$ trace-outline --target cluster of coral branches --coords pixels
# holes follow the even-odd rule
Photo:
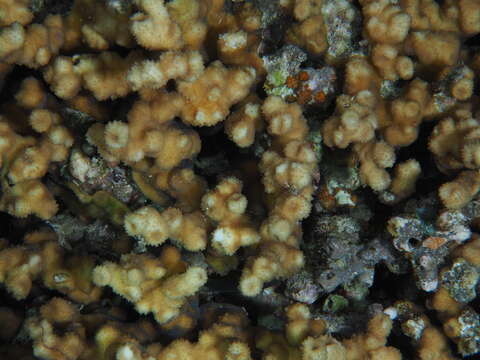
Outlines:
[[[480,113],[478,85],[480,70],[480,0],[49,0],[0,0],[0,340],[11,344],[0,348],[1,359],[90,360],[198,360],[301,360],[453,359],[480,353],[480,235]]]

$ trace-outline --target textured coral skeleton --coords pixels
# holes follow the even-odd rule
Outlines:
[[[480,0],[0,0],[0,325],[0,359],[99,360],[354,360],[401,359],[438,360],[470,358],[480,353],[480,36]]]

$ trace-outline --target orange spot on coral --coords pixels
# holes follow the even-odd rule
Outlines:
[[[314,98],[316,102],[322,103],[326,100],[326,96],[324,92],[322,91],[317,91],[319,92],[315,93]]]
[[[291,76],[288,76],[286,82],[287,87],[288,87],[293,89],[298,87],[298,80]]]
[[[336,206],[336,201],[335,197],[331,194],[330,193],[325,185],[322,185],[316,195],[318,200],[323,207],[328,210],[333,210]]]
[[[297,78],[298,76],[298,80],[302,81],[306,81],[309,80],[309,76],[307,72],[303,71],[301,71],[300,73],[299,71]]]
[[[445,244],[447,240],[445,238],[441,237],[428,237],[428,238],[424,240],[422,244],[423,246],[431,249],[434,250],[440,247],[444,244]]]
[[[303,89],[298,92],[297,101],[300,104],[305,104],[311,100],[312,96],[312,91],[309,89]]]

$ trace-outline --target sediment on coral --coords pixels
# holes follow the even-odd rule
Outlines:
[[[98,360],[290,360],[445,359],[472,358],[480,354],[480,105],[480,0],[0,0],[0,343],[0,359]]]

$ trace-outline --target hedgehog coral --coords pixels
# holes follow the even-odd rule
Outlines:
[[[200,3],[196,0],[185,1],[177,0],[172,3],[164,4],[163,0],[158,1],[148,0],[136,0],[137,4],[142,11],[134,14],[131,19],[131,30],[139,44],[148,49],[153,50],[176,50],[185,47],[194,48],[201,44],[206,34],[206,27],[205,23],[201,18],[202,13]]]
[[[247,199],[241,194],[242,184],[237,178],[226,178],[219,183],[214,190],[206,193],[202,199],[202,209],[207,216],[218,223],[217,227],[212,234],[212,246],[220,253],[226,255],[233,255],[239,247],[252,245],[258,243],[260,237],[247,215],[245,213],[247,205]]]
[[[20,23],[16,22],[7,27],[2,28],[0,34],[0,43],[2,46],[0,52],[0,61],[11,64],[16,63],[24,65],[33,68],[37,68],[47,65],[54,56],[57,55],[60,49],[63,44],[64,38],[63,34],[64,26],[62,18],[58,15],[49,15],[45,20],[43,24],[32,24],[24,28]]]
[[[162,50],[169,49],[178,49],[183,46],[183,42],[181,28],[171,19],[163,1],[156,2],[151,0],[139,0],[138,4],[144,12],[140,12],[133,15],[131,29],[136,38],[137,42],[148,49]],[[159,32],[158,36],[152,36],[155,32]]]
[[[112,6],[108,6],[108,2],[100,2],[92,0],[80,0],[75,1],[65,20],[66,24],[65,39],[64,48],[69,49],[77,47],[82,43],[93,49],[100,50],[106,50],[114,45],[126,47],[132,47],[134,44],[133,37],[129,30],[129,23],[128,18],[130,14],[130,10],[127,5],[120,11],[116,11]]]
[[[0,3],[0,26],[7,26],[12,24],[16,22],[22,25],[26,25],[30,23],[33,18],[33,14],[29,8],[29,0],[17,0],[19,1],[11,0],[2,0]]]
[[[263,175],[263,182],[266,192],[271,197],[270,212],[268,218],[261,223],[260,230],[261,239],[258,255],[248,259],[247,264],[243,270],[240,286],[242,293],[248,296],[253,296],[259,293],[264,283],[278,277],[286,277],[299,270],[304,264],[303,254],[298,250],[299,240],[302,234],[298,223],[309,215],[311,207],[310,203],[314,185],[314,178],[317,170],[315,155],[310,144],[305,138],[308,131],[308,126],[298,106],[293,104],[287,104],[278,97],[269,97],[264,103],[262,109],[268,124],[267,130],[274,137],[272,146],[282,153],[271,150],[265,152],[262,157],[259,168]]]
[[[100,100],[113,99],[127,95],[132,90],[131,86],[127,80],[127,74],[131,66],[137,61],[139,54],[135,52],[131,52],[125,59],[113,52],[103,52],[98,55],[77,55],[72,58],[59,58],[47,69],[44,76],[46,81],[52,84],[54,90],[57,95],[66,99],[70,99],[74,97],[82,87],[87,89],[92,92],[96,99]]]
[[[182,110],[181,116],[183,121],[194,126],[212,126],[225,119],[229,112],[229,107],[240,101],[247,96],[250,89],[254,82],[256,73],[255,69],[250,67],[245,67],[233,69],[228,69],[223,66],[221,62],[217,61],[207,67],[203,73],[194,81],[180,81],[178,85],[179,92],[185,100],[185,104]],[[203,93],[206,96],[198,96]]]
[[[389,359],[400,360],[401,356],[399,350],[393,347],[385,346],[386,340],[392,328],[392,321],[388,315],[380,312],[371,318],[364,333],[339,341],[330,335],[323,335],[324,331],[322,320],[311,320],[308,308],[302,304],[295,304],[286,309],[288,320],[285,330],[285,339],[277,334],[266,332],[257,338],[257,346],[266,352],[266,359],[279,360],[284,359],[291,360],[300,358],[309,360],[320,359],[332,360],[337,359],[345,360],[349,359],[356,360],[369,358],[374,359]]]
[[[446,172],[465,168],[470,169],[477,169],[480,165],[479,161],[478,148],[479,144],[478,137],[479,121],[475,119],[470,111],[465,109],[458,109],[453,115],[453,117],[448,117],[441,120],[434,128],[430,136],[429,149],[433,154],[440,170]]]
[[[93,282],[99,286],[111,286],[114,291],[135,304],[136,309],[143,314],[152,313],[159,323],[164,323],[172,319],[180,313],[180,308],[185,302],[187,297],[195,294],[200,287],[204,285],[207,279],[206,271],[202,268],[193,266],[184,270],[178,255],[173,248],[165,248],[162,255],[163,259],[156,259],[147,255],[129,254],[122,256],[120,264],[108,262],[96,267],[93,272]],[[168,257],[176,259],[176,263],[169,263],[174,259],[168,259]]]
[[[100,289],[91,283],[91,271],[94,265],[91,258],[79,256],[71,256],[66,262],[63,257],[63,252],[56,240],[56,235],[49,231],[38,231],[26,235],[24,241],[26,245],[19,247],[8,247],[0,251],[0,279],[17,300],[27,298],[32,289],[32,284],[35,279],[41,278],[45,286],[65,294],[74,300],[85,303],[96,301],[101,295]]]
[[[4,190],[4,193],[0,202],[0,208],[4,211],[6,211],[12,215],[19,217],[26,217],[31,214],[34,214],[43,219],[49,219],[58,211],[58,205],[52,195],[45,186],[44,184],[37,180],[28,180],[17,184]]]
[[[40,310],[41,314],[38,318],[31,317],[27,321],[26,328],[34,343],[33,347],[35,355],[40,357],[49,359],[58,358],[71,358],[76,359],[84,352],[87,345],[82,331],[77,326],[77,329],[66,333],[64,336],[55,334],[55,325],[60,326],[64,323],[74,322],[73,321],[77,314],[77,310],[74,305],[60,298],[53,298],[50,302],[42,306]]]
[[[263,72],[263,63],[258,55],[257,50],[259,43],[257,36],[253,33],[248,33],[242,30],[238,31],[224,33],[219,36],[217,45],[220,59],[225,63],[231,65],[241,65],[254,67],[259,73]]]
[[[394,169],[394,175],[391,183],[389,188],[389,192],[395,196],[395,201],[398,201],[408,197],[415,192],[415,185],[421,173],[421,168],[420,164],[417,160],[413,159],[408,160],[397,164]]]
[[[378,126],[378,120],[374,110],[376,100],[373,94],[367,90],[362,90],[354,96],[340,95],[336,100],[336,115],[329,118],[324,122],[322,131],[325,144],[330,147],[335,146],[341,148],[346,148],[351,142],[367,142],[374,138],[375,131]]]
[[[262,119],[260,99],[254,96],[249,96],[240,103],[238,104],[238,108],[227,117],[224,123],[226,133],[235,144],[240,147],[246,147],[251,146],[254,142],[256,134],[262,130],[264,126]]]
[[[200,209],[201,199],[207,188],[205,179],[198,175],[190,168],[175,168],[170,170],[157,172],[155,176],[155,187],[165,192],[176,199],[175,206],[184,211],[189,212]]]
[[[360,164],[359,172],[363,182],[369,185],[373,189],[379,191],[387,189],[390,186],[391,180],[390,176],[385,169],[393,166],[395,159],[394,149],[385,142],[370,142],[363,144],[359,143],[355,144],[354,150],[359,158]]]
[[[477,194],[480,189],[480,173],[477,171],[462,171],[457,178],[452,181],[443,184],[439,189],[439,197],[444,205],[446,207],[450,209],[458,209],[464,206]]]
[[[15,95],[20,105],[24,107],[30,112],[28,120],[32,129],[42,135],[36,139],[30,136],[22,136],[16,133],[10,124],[10,119],[0,118],[2,125],[1,137],[3,145],[0,150],[2,160],[1,165],[5,174],[3,183],[4,193],[0,201],[2,209],[20,217],[25,217],[33,213],[44,219],[48,219],[56,213],[58,206],[52,195],[39,180],[45,175],[51,162],[57,162],[65,160],[68,156],[68,152],[73,144],[73,138],[69,130],[62,125],[61,117],[57,114],[45,107],[52,107],[56,105],[51,101],[47,101],[47,96],[37,80],[32,78],[28,78],[23,81],[20,91]]]
[[[89,141],[97,147],[104,158],[111,162],[117,162],[121,160],[128,163],[138,163],[146,157],[154,158],[158,167],[164,170],[168,170],[178,166],[182,160],[192,157],[200,151],[200,139],[195,131],[182,128],[176,125],[173,119],[181,110],[184,103],[177,93],[160,92],[150,99],[137,101],[128,114],[128,123],[117,121],[110,122],[105,125],[97,123],[90,128],[87,134]]]
[[[133,65],[128,72],[127,79],[132,86],[133,90],[138,90],[142,88],[149,88],[158,89],[164,87],[169,80],[175,79],[193,81],[197,76],[203,72],[204,68],[203,61],[201,55],[198,51],[194,51],[185,53],[172,51],[163,53],[157,61],[144,61]]]
[[[274,136],[275,141],[277,141],[281,147],[285,146],[289,141],[305,139],[308,129],[306,121],[302,114],[301,108],[296,104],[288,104],[278,97],[271,96],[265,100],[262,106],[262,111],[265,116],[269,132]]]
[[[126,215],[124,225],[128,235],[141,237],[147,245],[159,246],[169,238],[184,247],[190,251],[199,251],[205,249],[207,241],[207,225],[203,215],[199,212],[184,214],[178,208],[168,208],[160,213],[152,207],[143,207],[130,214]]]
[[[477,255],[479,242],[477,235],[474,235],[471,239],[461,246],[454,250],[450,265],[443,268],[441,272],[441,286],[431,299],[431,307],[438,312],[443,324],[443,329],[446,335],[457,344],[459,352],[463,355],[469,355],[479,351],[479,345],[476,339],[478,335],[478,326],[480,319],[478,314],[471,308],[467,305],[476,297],[476,292],[475,288],[479,280],[478,261],[475,257]]]
[[[288,41],[305,48],[314,54],[318,55],[324,52],[328,47],[326,30],[323,18],[322,11],[323,0],[300,0],[293,3],[293,15],[298,22],[298,23],[291,27],[287,36]]]
[[[158,343],[152,344],[145,348],[140,345],[138,340],[112,326],[106,326],[99,331],[98,342],[98,348],[103,348],[108,349],[115,348],[114,353],[117,359],[122,360],[145,360],[149,359],[164,360],[175,360],[179,359],[192,360],[198,358],[204,358],[235,360],[252,360],[251,352],[247,342],[247,322],[243,314],[231,313],[226,313],[218,317],[217,322],[201,332],[197,342],[191,342],[186,340],[180,339],[174,341],[167,346],[163,347]],[[105,351],[106,355],[109,351]]]
[[[480,318],[478,313],[480,201],[478,134],[478,97],[480,1],[476,0],[247,0],[0,0],[0,262],[1,332],[0,358],[63,360],[172,360],[179,359],[272,360],[451,359],[480,353]]]

